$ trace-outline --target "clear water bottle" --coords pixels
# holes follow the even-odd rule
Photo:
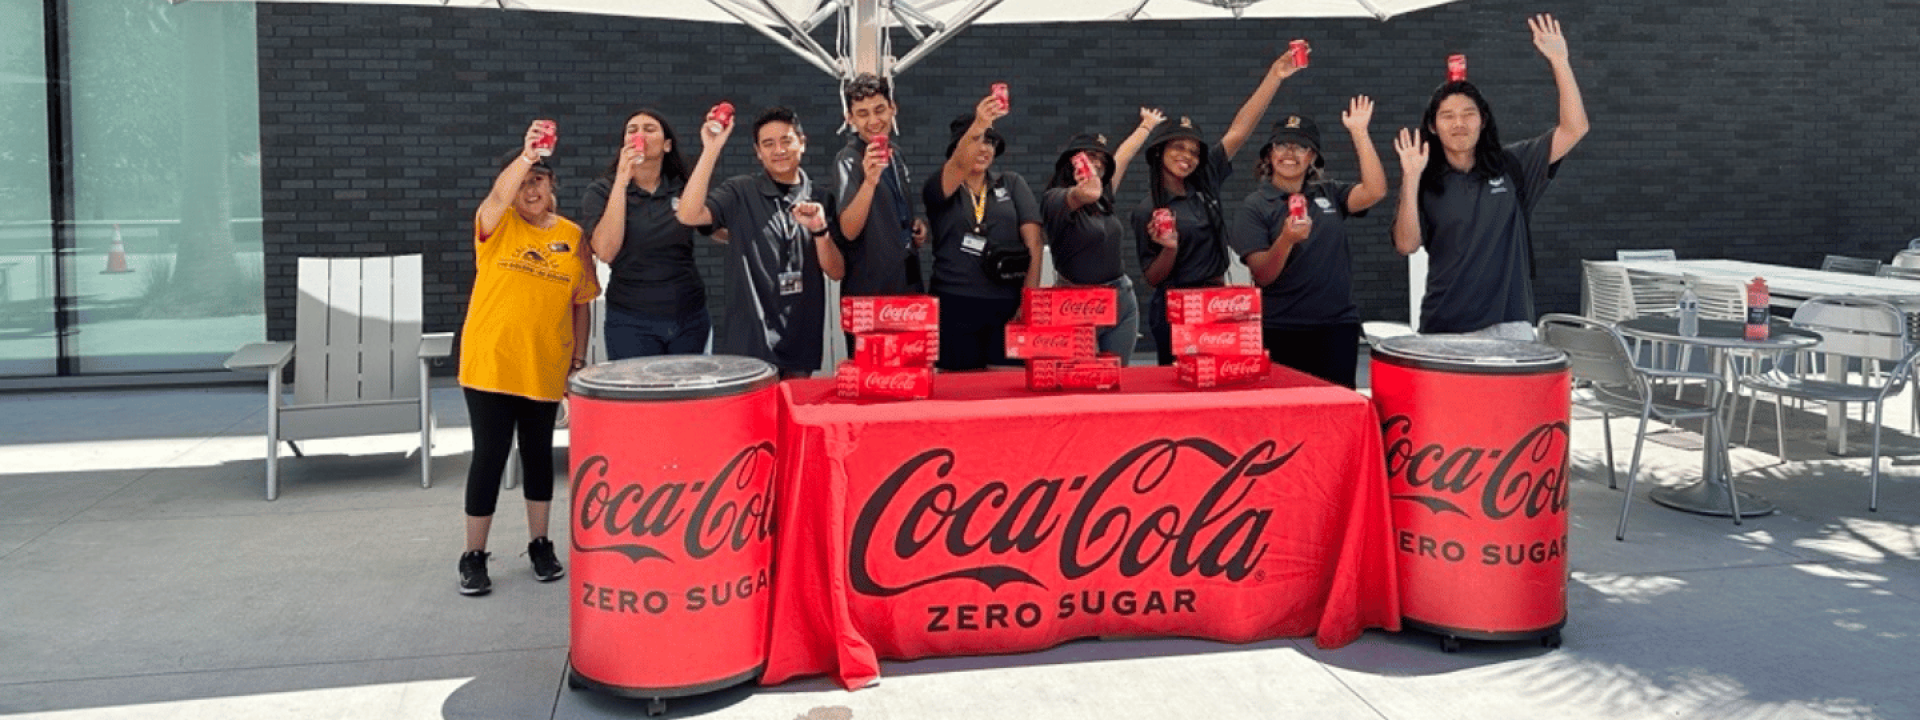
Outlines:
[[[1682,335],[1690,337],[1697,336],[1698,332],[1699,308],[1699,300],[1691,288],[1685,288],[1679,298],[1678,303],[1679,331]]]

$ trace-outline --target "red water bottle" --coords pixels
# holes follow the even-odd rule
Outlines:
[[[1304,68],[1308,66],[1309,62],[1309,56],[1311,51],[1308,42],[1303,39],[1296,39],[1291,41],[1290,46],[1290,51],[1292,55],[1292,64],[1297,68]]]
[[[1459,82],[1467,80],[1467,60],[1465,54],[1453,54],[1448,57],[1447,63],[1448,67],[1448,82]]]
[[[1763,278],[1755,277],[1747,286],[1747,311],[1745,327],[1745,338],[1750,341],[1765,341],[1769,335],[1770,309],[1770,293]]]

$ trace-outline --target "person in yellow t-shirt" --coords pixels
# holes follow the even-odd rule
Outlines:
[[[476,278],[462,334],[459,380],[468,406],[474,449],[466,487],[465,549],[458,562],[460,593],[477,596],[490,591],[486,545],[501,479],[515,436],[519,439],[530,537],[528,553],[537,580],[548,583],[565,575],[546,530],[553,491],[552,441],[558,409],[571,374],[584,366],[591,302],[601,291],[579,226],[555,213],[554,174],[534,149],[552,128],[537,120],[527,129],[521,150],[509,156],[475,217]]]

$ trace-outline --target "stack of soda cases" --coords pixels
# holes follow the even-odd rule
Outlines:
[[[900,400],[929,398],[932,386],[933,366],[939,354],[938,301],[933,295],[843,297],[841,303],[841,329],[854,335],[850,359],[841,363],[836,370],[837,393],[841,398]]]
[[[1168,290],[1167,310],[1173,353],[1176,357],[1176,380],[1185,386],[1200,389],[1251,383],[1267,376],[1270,370],[1270,361],[1264,349],[1261,322],[1261,301],[1259,289],[1251,286],[1229,287]]]
[[[1024,291],[1025,322],[1009,324],[1005,329],[1007,357],[1026,360],[1027,388],[1034,391],[1079,390],[1115,390],[1119,388],[1121,358],[1115,354],[1098,352],[1097,329],[1117,325],[1117,296],[1114,287],[1074,287],[1070,288],[1029,288]]]

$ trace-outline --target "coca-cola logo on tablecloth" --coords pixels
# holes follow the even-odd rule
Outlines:
[[[635,562],[657,558],[671,563],[681,559],[700,560],[724,548],[739,552],[750,543],[769,541],[774,530],[768,480],[775,467],[774,445],[767,441],[742,449],[710,481],[624,476],[606,456],[594,455],[579,464],[571,481],[579,494],[572,545],[577,552],[617,552]],[[669,545],[677,534],[680,547],[676,550]]]
[[[1495,448],[1466,445],[1450,448],[1435,442],[1416,447],[1411,437],[1414,422],[1406,415],[1392,415],[1383,424],[1387,472],[1397,490],[1401,481],[1415,492],[1393,495],[1394,499],[1415,502],[1436,514],[1449,513],[1472,516],[1468,509],[1477,504],[1480,516],[1495,521],[1519,514],[1530,519],[1544,513],[1564,513],[1570,500],[1565,471],[1569,442],[1569,429],[1565,421],[1544,423],[1529,430],[1509,447]]]
[[[1046,589],[1042,575],[1065,580],[1076,580],[1111,566],[1128,579],[1156,570],[1172,577],[1200,576],[1238,581],[1251,574],[1268,549],[1264,534],[1275,510],[1250,501],[1255,485],[1279,471],[1301,449],[1299,444],[1284,449],[1267,439],[1237,454],[1207,439],[1154,439],[1129,450],[1096,474],[1011,481],[966,476],[962,461],[952,449],[932,448],[913,456],[888,475],[863,504],[851,534],[849,574],[855,592],[869,596],[891,596],[948,581],[975,582],[993,591],[1014,582]],[[1216,478],[1202,491],[1184,495],[1167,482],[1171,476],[1192,477],[1197,472]],[[1052,555],[1053,572],[1040,571],[1046,555]]]

